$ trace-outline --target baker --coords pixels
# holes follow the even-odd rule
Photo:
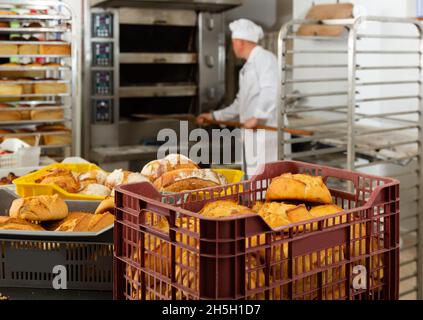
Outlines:
[[[231,105],[223,109],[209,113],[205,113],[198,116],[197,121],[200,125],[210,120],[224,121],[239,120],[245,129],[242,129],[244,169],[248,176],[253,175],[262,163],[276,161],[278,157],[277,146],[277,132],[273,131],[256,130],[258,125],[277,126],[277,101],[279,88],[278,63],[275,55],[258,45],[264,34],[262,28],[251,21],[244,19],[231,22],[230,27],[234,52],[237,58],[247,60],[239,74],[239,91],[235,100]]]

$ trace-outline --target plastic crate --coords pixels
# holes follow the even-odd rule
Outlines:
[[[76,172],[81,173],[93,170],[103,170],[96,165],[89,163],[66,164],[56,163],[48,166],[34,173],[24,176],[13,181],[16,186],[16,192],[22,197],[26,197],[42,195],[48,195],[59,194],[63,199],[72,200],[89,200],[100,201],[105,199],[105,197],[70,193],[66,191],[54,184],[41,184],[34,182],[40,177],[48,171],[54,169],[61,168],[65,168]]]
[[[80,292],[93,291],[112,292],[113,287],[112,274],[113,240],[113,231],[111,227],[97,233],[77,233],[55,232],[0,230],[0,286],[2,293],[7,295],[9,289],[14,293],[25,288],[36,290],[45,289],[54,290],[53,282],[55,276],[54,269],[57,265],[66,267],[67,290],[61,290],[61,296],[71,295]],[[68,206],[71,211],[80,211],[93,212],[99,204],[95,201],[67,201]],[[0,193],[0,215],[7,215],[11,204],[17,197],[14,193],[3,189]]]
[[[161,195],[147,183],[119,186],[116,191],[116,220],[114,230],[114,299],[284,299],[288,300],[335,299],[367,300],[398,299],[399,290],[399,182],[395,180],[294,161],[282,161],[266,165],[261,174],[248,181],[229,186],[230,191],[223,195],[213,188],[174,195]],[[218,219],[206,218],[196,213],[209,201],[231,199],[251,207],[257,201],[265,199],[266,190],[272,178],[288,172],[321,175],[328,185],[346,186],[342,191],[330,187],[334,203],[344,208],[344,212],[272,230],[261,217],[255,214]],[[167,220],[169,230],[161,228],[163,219]]]
[[[30,147],[26,148],[23,148],[15,153],[6,155],[0,155],[0,169],[13,168],[27,167],[31,167],[38,166],[40,161],[40,157],[41,149],[38,147]]]

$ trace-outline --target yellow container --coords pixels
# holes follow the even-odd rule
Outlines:
[[[53,164],[31,174],[24,176],[13,181],[16,186],[16,190],[19,196],[23,197],[27,197],[43,195],[50,195],[59,194],[64,200],[85,200],[100,201],[105,199],[105,197],[85,195],[70,193],[66,191],[54,184],[41,184],[34,182],[39,178],[44,175],[47,171],[60,168],[64,168],[79,173],[84,173],[93,170],[104,170],[93,164],[62,164]],[[239,170],[225,169],[213,169],[213,171],[223,174],[227,180],[229,184],[233,184],[241,182],[245,173]]]
[[[104,170],[93,164],[59,164],[53,164],[31,174],[24,176],[13,181],[16,186],[16,190],[19,196],[23,197],[27,197],[43,195],[50,195],[59,194],[64,200],[88,200],[99,201],[104,200],[105,197],[85,195],[69,193],[61,188],[54,184],[41,184],[34,182],[39,178],[44,175],[47,171],[60,168],[65,168],[78,173],[82,173],[93,170]]]

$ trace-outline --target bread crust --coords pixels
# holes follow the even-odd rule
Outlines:
[[[293,174],[287,173],[273,179],[266,193],[266,201],[285,200],[296,200],[308,202],[313,202],[325,204],[332,204],[332,198],[330,193],[323,181],[322,177],[318,176],[312,176],[301,174]]]
[[[68,214],[68,209],[67,205],[64,200],[57,195],[51,196],[39,196],[16,199],[13,202],[10,209],[9,214],[11,217],[32,221],[47,221],[64,219]]]
[[[29,222],[25,220],[11,217],[0,217],[0,230],[8,230],[29,231],[45,231],[45,229],[39,225],[32,223]]]

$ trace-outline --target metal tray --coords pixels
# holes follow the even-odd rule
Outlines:
[[[47,231],[43,232],[37,231],[24,231],[4,230],[0,230],[0,239],[29,240],[63,241],[98,243],[113,243],[113,226],[110,226],[99,232],[61,232]],[[10,207],[13,201],[19,197],[13,192],[7,189],[0,189],[0,216],[7,216]],[[75,211],[94,212],[98,206],[100,202],[96,201],[66,201],[70,211]]]

